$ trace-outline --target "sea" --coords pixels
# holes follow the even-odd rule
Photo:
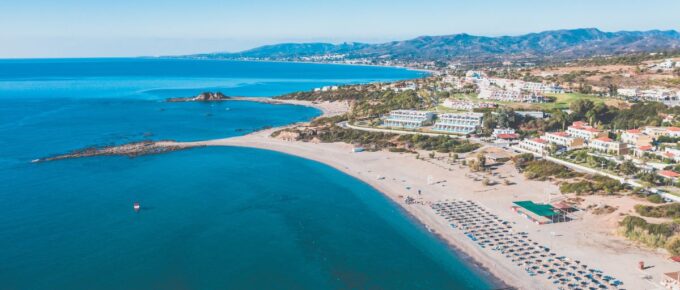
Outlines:
[[[167,103],[165,98],[193,96],[204,91],[219,91],[230,96],[272,96],[324,86],[401,80],[423,76],[423,72],[396,68],[318,64],[148,58],[102,58],[98,59],[38,59],[0,60],[0,289],[493,289],[495,283],[481,270],[420,225],[396,205],[367,184],[323,164],[277,152],[245,148],[202,148],[139,157],[107,156],[36,163],[30,160],[94,146],[114,145],[143,140],[205,140],[246,134],[267,127],[307,121],[321,114],[310,107],[244,102],[194,103]],[[142,204],[139,213],[132,210],[135,202]]]

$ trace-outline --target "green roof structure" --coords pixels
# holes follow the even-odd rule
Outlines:
[[[553,206],[548,204],[538,204],[531,201],[518,201],[512,203],[527,210],[531,212],[536,215],[543,217],[547,217],[548,218],[560,214],[555,211]]]

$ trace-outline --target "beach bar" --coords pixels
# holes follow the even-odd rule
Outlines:
[[[558,209],[549,204],[543,204],[535,203],[532,201],[517,201],[512,203],[515,205],[511,207],[511,209],[535,223],[540,225],[545,224],[567,221],[566,213]]]

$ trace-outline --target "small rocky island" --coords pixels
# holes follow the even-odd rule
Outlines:
[[[32,162],[35,163],[78,158],[101,156],[109,156],[114,155],[127,156],[132,158],[135,157],[152,154],[158,154],[181,150],[193,147],[203,147],[199,145],[185,145],[169,140],[162,141],[143,141],[130,143],[116,146],[96,147],[91,147],[64,154],[32,160]]]
[[[231,97],[226,96],[220,92],[204,92],[194,97],[188,97],[170,98],[165,101],[169,102],[212,102],[229,100]]]

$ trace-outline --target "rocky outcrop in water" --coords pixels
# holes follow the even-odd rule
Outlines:
[[[117,155],[122,156],[135,157],[144,155],[165,153],[189,148],[194,147],[203,147],[186,145],[172,141],[140,141],[117,146],[97,147],[91,147],[64,154],[48,157],[33,160],[34,163],[79,158],[99,156],[106,156]]]
[[[229,100],[231,97],[226,96],[220,92],[204,92],[194,97],[171,98],[167,99],[167,102],[211,102]]]

